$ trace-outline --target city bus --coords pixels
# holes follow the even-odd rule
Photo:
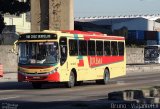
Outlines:
[[[18,62],[18,82],[31,82],[34,89],[35,88],[41,88],[44,83],[59,82],[65,83],[68,88],[74,87],[75,85],[79,85],[85,81],[95,80],[99,84],[108,84],[109,79],[125,75],[126,73],[126,59],[125,38],[117,36],[108,36],[104,34],[97,32],[86,32],[73,30],[59,31],[54,31],[46,30],[41,32],[35,33],[29,33],[21,34],[18,40],[15,44],[14,50],[17,44],[18,48],[18,53],[17,53],[19,57]]]
[[[160,63],[160,45],[147,45],[149,46],[145,46],[144,49],[144,62],[147,63],[158,63],[156,64]]]

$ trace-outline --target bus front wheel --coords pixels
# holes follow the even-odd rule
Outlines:
[[[96,80],[96,83],[99,84],[105,84],[103,85],[107,84],[110,78],[110,75],[108,69],[105,69],[104,73],[103,78],[102,80]]]
[[[67,87],[70,88],[74,87],[75,85],[75,75],[72,70],[70,74],[69,80],[66,84]]]

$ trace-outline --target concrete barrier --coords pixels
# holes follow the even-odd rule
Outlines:
[[[144,60],[143,53],[143,48],[127,48],[127,73],[132,73],[141,72],[160,71],[160,66],[159,64],[151,65],[145,65],[143,60]],[[18,68],[17,64],[18,56],[12,53],[11,54],[11,50],[13,46],[11,45],[0,45],[0,62],[3,66],[4,73],[13,72],[17,72],[17,66]]]
[[[18,59],[17,55],[16,55],[13,53],[11,51],[13,47],[12,45],[1,45],[0,48],[0,62],[3,66],[4,73],[11,72],[17,72],[17,59],[18,61],[17,57]]]
[[[144,62],[144,48],[126,48],[126,54],[127,58],[126,56],[127,60],[126,58],[127,64],[138,64],[136,63],[141,64],[145,63]]]
[[[143,72],[155,72],[160,71],[160,64],[139,64],[135,65],[127,65],[126,71],[128,72],[126,73],[130,73]]]
[[[133,90],[126,90],[122,91],[112,92],[108,94],[108,100],[113,102],[114,103],[123,103],[128,102],[132,103],[135,102],[141,104],[156,104],[160,103],[160,87],[153,87],[145,89]]]

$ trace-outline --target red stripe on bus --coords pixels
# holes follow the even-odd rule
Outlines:
[[[124,37],[112,36],[89,36],[85,35],[84,38],[85,40],[96,39],[100,39],[113,40],[125,40],[125,38]]]
[[[25,81],[30,82],[35,82],[33,81],[39,82],[37,81],[51,82],[60,82],[60,77],[59,72],[56,72],[47,76],[29,76],[23,75],[19,73],[18,74],[18,81],[21,82]],[[36,77],[36,78],[35,79],[35,77]]]
[[[83,67],[84,65],[84,60],[80,59],[82,60],[79,60],[78,67]]]
[[[88,57],[89,65],[90,67],[94,67],[104,65],[113,63],[123,61],[124,60],[124,56],[90,56]]]

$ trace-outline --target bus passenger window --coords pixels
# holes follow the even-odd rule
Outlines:
[[[93,56],[91,55],[95,55],[95,41],[88,41],[88,55]]]
[[[124,56],[124,42],[118,42],[118,44],[119,56]]]
[[[79,55],[82,56],[86,56],[87,54],[87,41],[83,40],[79,40]]]
[[[109,41],[105,41],[104,44],[104,55],[106,56],[110,56],[111,54],[110,42]]]
[[[117,56],[118,54],[117,42],[113,41],[115,42],[111,42],[111,48],[112,56]]]
[[[103,41],[96,41],[96,55],[99,56],[103,56]]]
[[[69,40],[69,52],[70,56],[78,56],[78,51],[77,40]]]

